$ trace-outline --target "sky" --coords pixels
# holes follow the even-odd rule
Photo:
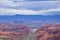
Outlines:
[[[0,0],[0,15],[17,15],[15,14],[24,15],[60,15],[60,0]]]

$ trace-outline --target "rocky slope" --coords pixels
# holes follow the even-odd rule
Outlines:
[[[29,28],[26,25],[21,25],[21,24],[14,24],[14,23],[5,23],[5,24],[2,24],[2,23],[0,24],[0,39],[2,37],[2,38],[6,38],[10,40],[20,40],[21,39],[21,36],[27,36],[29,34]],[[3,36],[3,37],[2,36]]]
[[[36,32],[34,36],[35,38],[35,40],[60,40],[60,25],[53,25],[45,24],[39,28]]]

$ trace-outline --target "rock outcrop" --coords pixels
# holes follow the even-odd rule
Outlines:
[[[34,36],[35,38],[35,40],[60,40],[60,25],[52,25],[47,24],[40,26],[40,27],[36,32]]]

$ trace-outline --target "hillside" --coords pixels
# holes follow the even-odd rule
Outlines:
[[[54,25],[46,24],[42,26],[36,31],[34,38],[35,36],[35,40],[60,40],[60,25]]]

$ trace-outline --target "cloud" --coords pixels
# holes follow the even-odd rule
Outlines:
[[[54,13],[52,12],[58,11],[56,12],[60,12],[60,1],[31,1],[31,2],[24,0],[0,0],[0,15],[13,15],[17,14],[28,15],[50,15]]]
[[[37,1],[27,2],[23,1],[25,2],[16,2],[9,0],[11,1],[7,0],[3,1],[5,0],[1,1],[0,2],[0,7],[7,8],[19,9],[23,9],[32,10],[41,10],[53,8],[60,7],[60,2],[58,1]]]
[[[34,1],[60,1],[60,0],[12,0],[16,2],[21,1],[31,1],[29,2]]]
[[[60,8],[53,9],[43,10],[36,11],[30,10],[22,10],[10,9],[6,9],[0,8],[0,12],[1,14],[0,15],[12,15],[10,14],[14,15],[18,14],[25,15],[51,15],[51,13],[49,12],[60,12]],[[54,15],[55,15],[56,14],[54,14]],[[53,14],[53,13],[52,13],[52,14]]]
[[[0,8],[0,13],[2,13],[3,16],[4,14],[7,15],[5,14],[9,15],[14,14],[12,15],[19,14],[26,15],[24,14],[28,15],[31,14],[35,14],[37,12],[30,10],[22,10],[10,9],[6,9]],[[1,15],[2,14],[0,14],[0,15]]]

